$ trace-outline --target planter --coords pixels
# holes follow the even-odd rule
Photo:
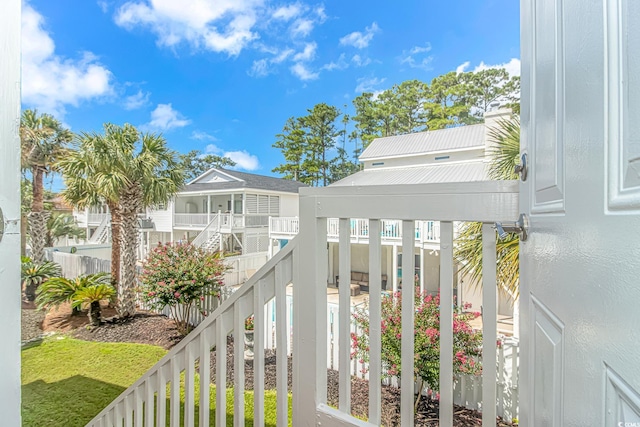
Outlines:
[[[245,361],[252,361],[254,358],[254,330],[245,330],[244,337],[244,343],[245,347],[244,356]]]

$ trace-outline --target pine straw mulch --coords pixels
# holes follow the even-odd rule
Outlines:
[[[69,306],[64,306],[47,314],[40,326],[43,332],[55,331],[68,333],[74,338],[91,341],[110,342],[130,342],[155,345],[169,349],[179,342],[181,338],[171,320],[164,316],[141,311],[132,318],[124,321],[117,318],[112,308],[104,307],[102,316],[107,320],[99,327],[90,327],[87,315],[71,316]],[[382,424],[388,427],[400,425],[400,390],[389,386],[383,386],[381,407]],[[368,381],[352,377],[351,385],[352,403],[352,413],[357,416],[366,417],[368,413]],[[429,427],[438,426],[438,401],[423,398],[418,408],[415,421],[415,427]],[[462,407],[454,406],[454,427],[482,426],[481,413]],[[276,352],[268,349],[265,353],[265,389],[276,389]],[[328,370],[328,404],[337,407],[339,398],[338,371]],[[227,385],[233,386],[234,373],[233,338],[229,337],[227,341]],[[252,362],[245,361],[245,388],[252,391],[254,382]],[[211,351],[211,381],[215,384],[216,362],[216,351]],[[292,358],[288,357],[288,390],[292,385]],[[37,313],[30,307],[23,307],[23,311],[32,311],[26,315],[37,319]],[[512,426],[498,418],[496,427]],[[33,329],[33,321],[28,327]]]

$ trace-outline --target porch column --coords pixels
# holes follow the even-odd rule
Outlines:
[[[392,278],[393,292],[394,294],[399,291],[398,290],[398,271],[397,273],[398,267],[398,246],[394,244],[392,247],[393,247],[392,256],[392,274],[391,272]]]
[[[334,264],[333,259],[335,247],[332,243],[328,243],[329,247],[328,264],[328,278],[327,282],[329,283],[333,283],[335,286]]]
[[[425,258],[425,250],[422,246],[420,249],[420,275],[419,279],[420,291],[424,293],[425,287],[425,262],[424,264]]]
[[[207,195],[207,222],[208,224],[211,220],[211,195]]]

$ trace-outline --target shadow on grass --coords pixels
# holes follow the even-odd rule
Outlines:
[[[88,422],[114,399],[125,390],[123,387],[82,376],[77,375],[59,381],[48,383],[40,379],[22,386],[22,414],[23,426],[48,426],[52,427],[61,426],[84,426]],[[50,363],[57,363],[53,359]]]

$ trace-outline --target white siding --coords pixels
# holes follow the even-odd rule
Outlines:
[[[285,195],[280,195],[280,216],[286,217],[299,216],[298,198],[298,194],[290,194]]]
[[[166,210],[149,210],[148,213],[154,224],[154,230],[161,232],[171,232],[172,228],[172,219],[173,203],[171,203]]]

